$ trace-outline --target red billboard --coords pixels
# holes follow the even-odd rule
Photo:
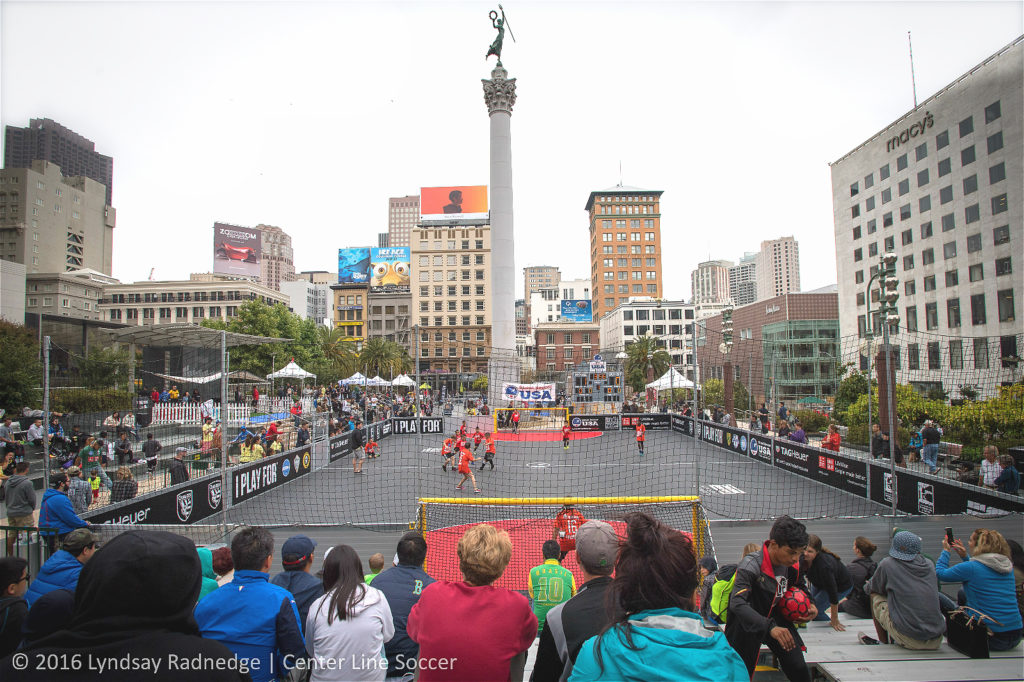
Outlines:
[[[260,264],[261,254],[261,231],[257,229],[219,223],[214,223],[214,260],[213,273],[220,274],[259,278],[261,274]]]
[[[463,186],[427,187],[421,188],[420,203],[421,221],[440,221],[485,219],[489,218],[488,207],[487,186]]]

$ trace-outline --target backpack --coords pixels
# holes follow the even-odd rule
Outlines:
[[[729,600],[734,586],[738,564],[728,564],[719,568],[715,575],[715,580],[710,586],[709,594],[706,596],[709,614],[721,623],[726,623]]]

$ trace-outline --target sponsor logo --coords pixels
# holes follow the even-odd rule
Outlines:
[[[1011,512],[973,500],[967,500],[967,513],[971,515],[986,516],[1004,516],[1009,514]]]
[[[291,472],[291,466],[290,462],[288,458],[284,458],[281,463],[281,471],[283,477],[287,478]]]
[[[250,470],[239,473],[236,478],[236,498],[251,494],[258,492],[261,488],[273,486],[277,483],[277,466],[272,463],[256,467]]]
[[[747,452],[747,439],[746,435],[741,434],[739,444],[739,448],[741,452]]]
[[[894,493],[894,482],[892,472],[883,472],[883,496],[885,501],[892,502]]]
[[[303,468],[308,469],[310,466],[310,452],[304,452],[302,459],[302,464]]]
[[[222,500],[222,488],[221,481],[218,480],[212,481],[208,484],[208,500],[210,508],[215,510],[220,507]]]
[[[917,499],[918,513],[925,514],[932,514],[934,511],[934,488],[932,484],[918,481],[918,494]]]
[[[733,445],[733,434],[730,432],[726,432],[725,435],[725,444],[730,447],[734,446]]]
[[[758,441],[754,438],[751,438],[749,444],[749,452],[751,456],[758,456],[759,445]]]
[[[178,493],[176,499],[176,514],[178,518],[182,523],[186,523],[190,517],[193,509],[193,490],[186,490]]]
[[[777,446],[776,451],[777,453],[801,462],[808,462],[808,455],[790,448],[782,446]]]
[[[139,524],[146,521],[151,509],[150,507],[146,507],[146,508],[127,514],[116,516],[104,522],[104,524],[129,525]]]
[[[505,396],[510,398],[514,398],[518,392],[517,388],[513,385],[509,385],[505,387]]]

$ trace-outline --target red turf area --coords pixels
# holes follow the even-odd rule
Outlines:
[[[562,436],[560,431],[524,431],[517,434],[509,432],[500,432],[492,434],[495,441],[514,441],[529,442],[562,441]],[[603,434],[600,432],[584,432],[580,431],[571,433],[570,440],[579,440],[598,437]]]
[[[494,584],[499,587],[524,591],[528,590],[528,576],[530,569],[543,563],[542,545],[545,540],[552,539],[554,528],[554,519],[512,519],[508,520],[487,521],[491,525],[509,532],[513,547],[512,558],[503,575]],[[472,524],[465,524],[427,532],[428,553],[426,564],[426,572],[436,579],[458,582],[463,579],[458,565],[457,544],[463,534]],[[582,576],[573,550],[566,556],[561,565],[574,573],[577,586],[582,585]],[[609,521],[620,537],[625,536],[625,524],[620,521]]]

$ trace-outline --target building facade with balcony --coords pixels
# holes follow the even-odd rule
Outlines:
[[[177,324],[182,323],[198,324],[204,320],[214,319],[226,322],[235,317],[240,306],[249,301],[261,300],[270,305],[281,304],[288,308],[291,300],[279,292],[248,280],[224,280],[204,281],[191,280],[173,281],[146,281],[105,285],[99,304],[102,320],[131,325]]]

